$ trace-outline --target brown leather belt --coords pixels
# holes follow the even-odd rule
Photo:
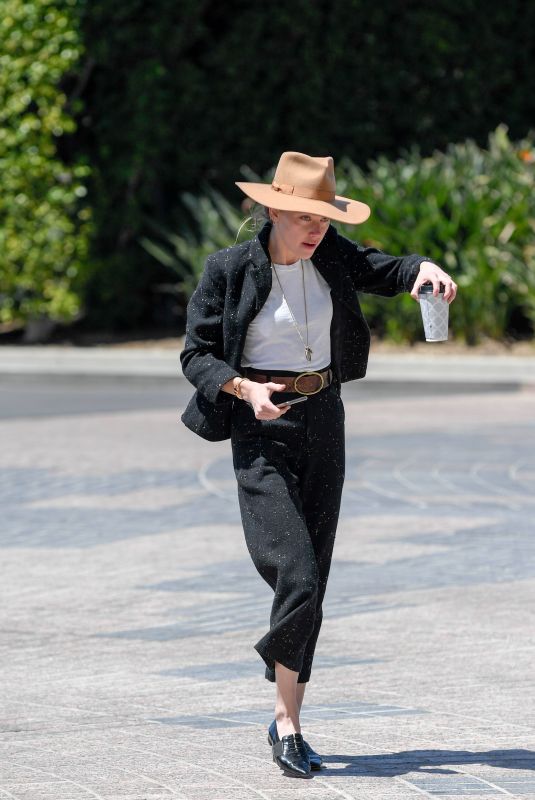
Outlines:
[[[245,368],[241,374],[252,380],[261,383],[273,382],[286,385],[285,392],[293,392],[304,395],[313,395],[320,391],[331,383],[332,379],[332,371],[330,368],[320,372],[313,371],[283,375],[260,373],[251,368]]]

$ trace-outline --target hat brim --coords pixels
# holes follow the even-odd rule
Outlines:
[[[237,186],[249,197],[255,201],[267,207],[279,210],[304,212],[324,216],[330,219],[349,224],[357,224],[367,221],[372,211],[366,203],[335,195],[334,201],[327,201],[305,198],[276,191],[269,184],[249,182],[236,182]]]

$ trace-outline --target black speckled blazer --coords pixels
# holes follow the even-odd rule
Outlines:
[[[203,438],[213,441],[229,438],[233,396],[220,390],[222,385],[240,373],[241,358],[249,323],[261,309],[270,292],[272,276],[268,245],[271,223],[267,222],[252,240],[219,251],[208,257],[201,279],[188,304],[185,345],[180,357],[184,375],[197,389],[182,416],[185,425]],[[364,247],[342,236],[331,224],[311,260],[331,288],[333,311],[331,330],[331,363],[337,384],[365,376],[370,344],[370,332],[359,305],[357,292],[366,292],[388,296],[411,290],[421,263],[429,259],[419,255],[396,257],[371,247]]]

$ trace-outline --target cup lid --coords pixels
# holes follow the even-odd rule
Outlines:
[[[433,293],[433,284],[429,282],[421,285],[419,289],[419,294],[424,294]],[[445,287],[443,283],[440,283],[439,293],[444,293]]]

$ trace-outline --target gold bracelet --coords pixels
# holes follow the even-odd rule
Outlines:
[[[242,377],[238,382],[238,383],[234,385],[233,389],[235,395],[238,399],[243,400],[241,393],[240,386],[241,388],[241,383],[247,379],[246,377]]]

